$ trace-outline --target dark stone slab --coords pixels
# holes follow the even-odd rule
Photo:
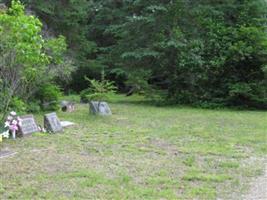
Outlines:
[[[91,101],[89,104],[90,108],[90,112],[93,114],[104,115],[112,115],[112,113],[107,103],[105,102]]]
[[[75,104],[73,102],[65,101],[61,101],[60,106],[61,106],[61,110],[64,112],[71,112],[75,111]]]
[[[44,116],[44,128],[49,132],[54,132],[52,133],[60,132],[64,129],[62,127],[60,121],[58,118],[56,113],[49,113]]]
[[[39,132],[39,129],[37,125],[33,115],[27,115],[19,117],[21,118],[21,123],[19,133],[20,136],[27,136],[33,134],[31,133]]]

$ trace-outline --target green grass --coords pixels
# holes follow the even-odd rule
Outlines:
[[[266,112],[252,111],[214,110],[190,108],[186,107],[158,107],[150,105],[143,97],[137,96],[127,98],[120,96],[113,96],[110,101],[110,105],[113,112],[113,116],[105,117],[89,115],[88,105],[77,105],[75,113],[58,113],[60,119],[75,122],[76,126],[66,129],[64,133],[54,134],[39,133],[27,138],[3,141],[2,148],[18,152],[13,157],[1,159],[0,176],[0,195],[2,199],[206,199],[240,199],[240,192],[244,192],[252,178],[261,174],[264,166],[264,157],[266,153],[266,141],[267,119]],[[43,115],[36,115],[38,122],[42,123]],[[78,101],[76,96],[66,98]]]

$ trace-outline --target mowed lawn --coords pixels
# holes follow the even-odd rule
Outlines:
[[[266,152],[267,113],[258,111],[214,110],[180,107],[157,107],[139,101],[137,97],[120,97],[110,103],[113,115],[109,117],[103,117],[89,115],[88,105],[77,105],[75,113],[58,113],[61,120],[68,120],[76,123],[76,126],[66,129],[63,133],[53,134],[39,133],[27,138],[4,141],[1,148],[11,150],[18,153],[10,157],[0,159],[0,173],[1,177],[0,188],[0,199],[141,199],[242,199],[242,194],[248,190],[248,185],[256,176],[260,176],[263,172]],[[41,124],[42,115],[35,116]]]

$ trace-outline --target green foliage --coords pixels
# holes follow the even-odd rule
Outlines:
[[[99,79],[99,72],[105,67],[109,79],[115,81],[121,92],[125,91],[129,85],[137,85],[136,89],[147,94],[157,94],[156,89],[168,91],[166,102],[172,103],[187,104],[209,107],[231,106],[267,108],[266,93],[267,40],[266,27],[266,20],[267,4],[265,0],[242,1],[186,0],[173,1],[145,0],[131,1],[81,0],[63,1],[23,0],[58,34],[63,34],[69,46],[69,51],[75,58],[78,69],[73,75],[74,80],[71,85],[74,90],[80,91],[86,88],[86,80],[82,79],[85,75],[91,79]],[[154,90],[147,90],[148,86]],[[165,94],[160,96],[165,99]],[[116,76],[117,73],[124,76]]]
[[[64,36],[59,36],[58,38],[44,39],[41,34],[42,24],[39,19],[31,15],[25,14],[24,5],[19,2],[21,1],[13,0],[11,3],[11,7],[6,11],[0,13],[0,64],[1,68],[0,73],[0,90],[1,98],[3,106],[0,109],[5,114],[9,108],[12,99],[19,99],[24,102],[32,101],[40,87],[58,78],[69,76],[69,74],[72,69],[68,68],[64,59],[64,54],[66,50],[66,44]],[[13,102],[15,108],[19,101]]]
[[[39,113],[41,110],[41,103],[40,102],[32,101],[34,102],[29,102],[27,105],[27,112],[30,113]]]
[[[87,103],[91,100],[88,99],[88,95],[92,94],[91,93],[91,88],[89,88],[82,90],[80,93],[80,101],[84,103]]]
[[[18,112],[16,113],[24,114],[26,112],[27,108],[27,104],[22,100],[17,97],[13,97],[10,103],[10,111],[13,111],[11,110]]]
[[[62,94],[59,87],[53,84],[44,84],[40,89],[38,93],[38,98],[41,101],[43,110],[52,110],[52,111],[60,109],[59,108],[59,100],[62,95]]]
[[[149,85],[148,81],[151,76],[151,73],[148,71],[142,70],[138,70],[140,71],[135,71],[130,73],[128,77],[128,80],[126,81],[126,85],[133,88],[134,92],[142,94],[149,94],[151,91],[152,90],[151,85]]]
[[[101,81],[95,80],[91,80],[86,77],[85,78],[90,84],[90,88],[88,91],[89,95],[88,93],[86,96],[89,101],[95,100],[100,102],[106,100],[104,101],[108,100],[109,96],[109,95],[114,94],[117,88],[115,87],[113,82],[106,80],[103,77]]]

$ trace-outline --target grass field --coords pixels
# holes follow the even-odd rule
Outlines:
[[[0,169],[1,180],[0,185],[0,199],[142,199],[242,199],[241,193],[246,193],[249,182],[255,177],[261,175],[264,167],[264,157],[266,153],[267,113],[258,111],[211,110],[181,107],[157,107],[147,104],[139,97],[124,98],[116,97],[110,104],[113,113],[112,117],[102,117],[89,115],[88,105],[77,105],[75,113],[58,113],[61,120],[68,120],[76,123],[76,126],[66,129],[64,133],[54,134],[39,133],[27,138],[6,141],[2,144],[2,148],[17,152],[15,156],[0,159],[1,164]],[[42,123],[42,115],[36,115],[37,120]]]

